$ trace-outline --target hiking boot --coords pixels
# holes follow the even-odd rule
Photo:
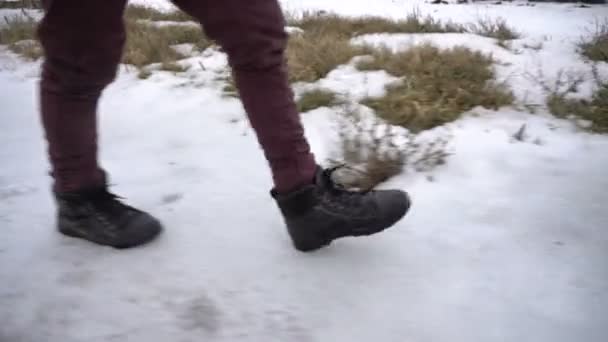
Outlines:
[[[333,181],[331,175],[337,168],[324,170],[319,168],[316,175],[314,184],[307,186],[288,194],[278,194],[274,189],[271,193],[275,199],[282,213],[295,248],[303,252],[314,251],[330,244],[333,240],[344,237],[371,235],[383,231],[396,223],[406,214],[410,207],[410,200],[408,194],[399,190],[350,191]]]
[[[100,188],[70,193],[56,193],[55,195],[58,205],[58,229],[62,234],[73,237],[80,238],[99,244],[121,249],[141,245],[154,239],[162,230],[160,222],[148,214],[124,204],[120,201],[119,197],[109,192],[104,186]]]

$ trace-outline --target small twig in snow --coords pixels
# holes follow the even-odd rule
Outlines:
[[[514,139],[521,142],[525,141],[526,135],[526,131],[527,125],[525,124],[523,124],[519,130],[513,136]]]

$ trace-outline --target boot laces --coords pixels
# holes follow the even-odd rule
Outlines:
[[[354,169],[350,167],[345,164],[341,164],[328,169],[323,171],[324,179],[328,192],[333,195],[335,199],[344,205],[350,207],[361,206],[361,199],[370,192],[374,190],[370,189],[366,190],[352,190],[348,189],[342,184],[333,180],[332,175],[337,171],[343,168]],[[361,171],[355,170],[359,172]]]
[[[87,199],[90,201],[91,205],[101,213],[106,219],[110,219],[114,221],[120,220],[122,218],[135,212],[134,208],[125,204],[120,200],[124,198],[110,192],[106,189],[97,191],[86,194]]]

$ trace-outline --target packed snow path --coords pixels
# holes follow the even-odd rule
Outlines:
[[[415,203],[409,216],[391,230],[372,238],[342,240],[315,254],[301,254],[291,249],[280,215],[268,193],[271,185],[266,164],[237,101],[222,98],[219,86],[203,73],[195,86],[182,86],[184,80],[164,73],[143,81],[125,69],[103,97],[100,120],[103,164],[111,173],[115,191],[127,197],[129,202],[160,217],[167,229],[159,240],[141,249],[118,251],[63,237],[54,231],[54,215],[43,136],[38,121],[35,94],[37,65],[20,62],[2,49],[0,63],[0,342],[205,341],[279,341],[283,342],[342,341],[501,341],[600,342],[608,340],[608,137],[581,132],[567,122],[508,109],[466,117],[450,125],[454,139],[448,164],[430,174],[406,174],[383,186],[403,188],[411,193]],[[322,160],[326,156],[330,110],[318,110],[303,117],[312,145]],[[512,135],[525,123],[529,137],[523,142],[514,141]]]

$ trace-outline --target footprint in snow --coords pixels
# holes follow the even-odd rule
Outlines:
[[[168,194],[162,197],[161,201],[163,202],[161,203],[166,205],[174,203],[180,200],[183,196],[183,194],[179,193],[171,193],[173,194]]]
[[[13,186],[8,186],[0,187],[0,201],[2,200],[6,200],[24,195],[34,192],[35,192],[36,189],[32,187],[26,186],[19,186],[15,185]]]
[[[213,335],[217,334],[221,327],[221,318],[222,314],[214,301],[205,294],[201,294],[187,301],[178,309],[177,317],[179,326],[183,329],[188,331],[201,330]]]
[[[75,271],[70,271],[63,274],[59,276],[58,281],[62,285],[81,288],[85,287],[92,282],[95,273],[90,270],[73,270]]]

